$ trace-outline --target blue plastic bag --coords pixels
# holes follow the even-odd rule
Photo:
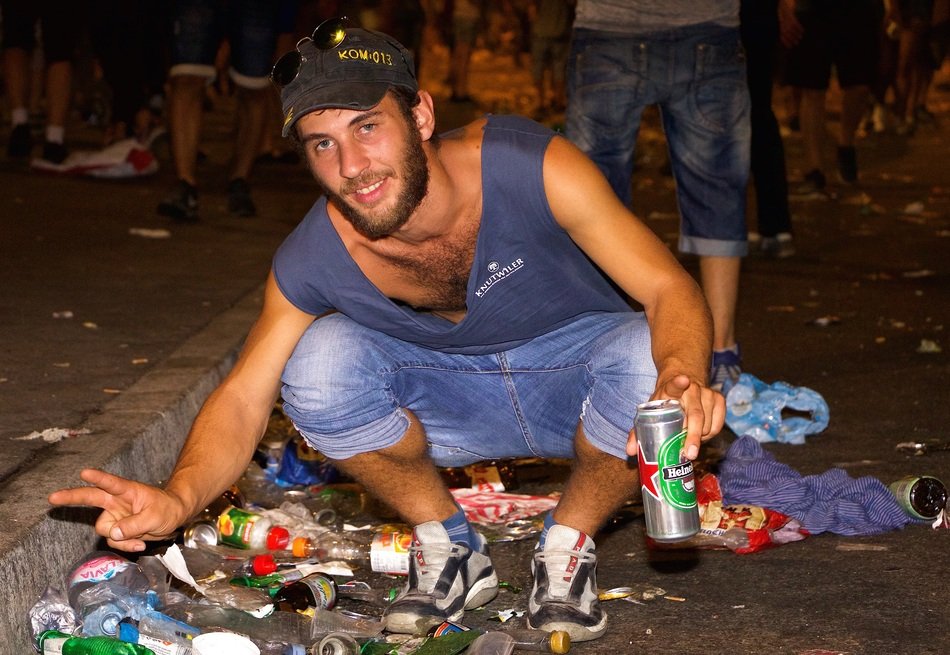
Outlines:
[[[742,373],[726,394],[726,424],[737,436],[749,435],[759,442],[780,442],[800,445],[804,443],[806,435],[818,433],[827,428],[829,417],[828,405],[820,394],[806,387],[794,387],[781,381],[768,385],[750,374]]]

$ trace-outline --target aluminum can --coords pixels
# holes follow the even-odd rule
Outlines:
[[[937,518],[947,505],[948,497],[947,487],[937,478],[930,476],[907,476],[890,484],[889,488],[896,498],[898,502],[908,515],[916,519],[925,520],[931,520]]]
[[[680,403],[675,400],[656,400],[639,405],[635,427],[638,444],[638,462],[647,536],[658,542],[672,542],[684,540],[696,534],[700,527],[693,463],[685,457],[684,450],[686,435],[684,416]]]

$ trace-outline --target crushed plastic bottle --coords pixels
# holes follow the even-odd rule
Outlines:
[[[829,408],[822,396],[811,389],[804,387],[794,387],[781,381],[768,385],[750,374],[742,373],[726,394],[727,413],[726,422],[729,428],[739,436],[748,435],[760,442],[780,442],[800,445],[804,443],[806,435],[818,433],[827,428],[829,417]]]
[[[49,586],[30,610],[29,615],[31,627],[31,633],[34,640],[42,633],[50,630],[72,634],[78,631],[78,618],[74,609],[70,606],[66,597],[61,589]]]

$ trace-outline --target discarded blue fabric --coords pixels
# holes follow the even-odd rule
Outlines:
[[[827,532],[849,536],[880,534],[914,522],[899,505],[895,497],[880,480],[872,477],[852,478],[842,469],[831,469],[822,474],[803,476],[788,466],[778,462],[752,436],[741,436],[731,445],[719,468],[719,477],[724,503],[754,505],[778,511],[799,520],[805,529],[812,534]]]

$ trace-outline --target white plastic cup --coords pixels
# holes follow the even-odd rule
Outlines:
[[[196,636],[192,642],[192,649],[193,655],[260,655],[260,650],[249,638],[235,633],[225,632],[210,632]]]

